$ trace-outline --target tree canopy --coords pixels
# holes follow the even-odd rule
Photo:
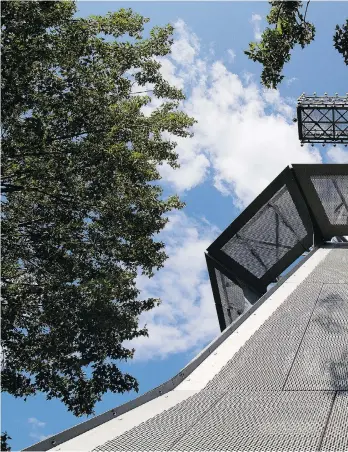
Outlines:
[[[194,121],[179,109],[184,93],[170,85],[161,75],[159,58],[170,53],[173,30],[172,26],[154,27],[145,39],[143,33],[147,19],[129,9],[122,9],[103,17],[75,18],[76,6],[73,1],[12,1],[2,2],[2,290],[2,389],[17,397],[26,397],[40,391],[46,393],[47,399],[58,398],[76,415],[91,414],[94,406],[106,391],[121,392],[139,389],[135,377],[119,370],[120,362],[133,358],[134,350],[124,345],[124,341],[148,334],[146,327],[139,328],[138,315],[157,306],[160,300],[153,298],[141,299],[135,279],[140,272],[150,277],[162,266],[166,258],[164,246],[156,237],[168,220],[165,213],[183,206],[176,195],[164,199],[157,181],[161,178],[157,167],[165,162],[175,169],[177,162],[175,136],[188,137]],[[151,97],[161,99],[161,105],[145,114],[144,107],[149,107]],[[151,88],[151,96],[136,93]]]
[[[315,26],[307,20],[307,14],[310,1],[307,2],[305,7],[301,1],[289,1],[279,0],[269,2],[271,6],[270,12],[267,17],[267,22],[272,26],[266,28],[262,34],[260,42],[250,42],[248,50],[244,52],[250,59],[263,65],[263,69],[261,75],[261,81],[264,86],[268,88],[275,88],[283,79],[282,71],[285,64],[290,61],[292,51],[297,44],[303,48],[314,40],[315,36]],[[345,63],[348,64],[348,18],[343,26],[337,25],[335,33],[333,38],[335,47],[343,56]]]
[[[1,451],[11,451],[11,448],[8,442],[8,441],[12,439],[8,434],[7,432],[3,432],[1,435]]]

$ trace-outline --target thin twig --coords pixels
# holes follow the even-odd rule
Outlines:
[[[308,0],[305,11],[303,22],[306,23],[306,16],[308,8],[310,1],[311,0]]]
[[[45,219],[43,218],[40,218],[26,222],[20,223],[16,226],[19,227],[25,227],[30,225],[34,223],[40,222],[41,221],[45,221]]]
[[[56,137],[52,137],[47,139],[47,143],[52,143],[50,142],[66,139],[77,138],[83,135],[87,135],[91,133],[88,131],[84,131],[77,134],[72,134]],[[99,129],[101,130],[96,130],[92,132],[94,133],[104,133],[108,130],[104,129]]]
[[[45,273],[50,276],[52,276],[52,274],[45,269],[44,269],[35,263],[28,259],[26,259],[28,263],[29,263],[34,266],[39,270]]]
[[[283,1],[281,1],[280,4],[278,11],[278,13],[276,23],[276,27],[278,26],[278,22],[281,10],[282,10],[283,5]]]

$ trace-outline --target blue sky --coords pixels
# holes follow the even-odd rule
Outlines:
[[[260,66],[248,60],[243,51],[265,26],[265,16],[270,6],[264,2],[78,2],[78,15],[103,14],[127,6],[151,19],[149,26],[172,23],[176,25],[175,43],[172,56],[163,60],[163,72],[170,82],[183,88],[187,96],[182,108],[198,120],[193,140],[177,140],[181,169],[174,172],[164,166],[162,173],[165,193],[179,193],[187,205],[183,211],[171,214],[171,221],[162,235],[170,257],[165,266],[152,280],[138,279],[143,295],[160,295],[163,304],[142,318],[140,323],[148,323],[150,337],[134,344],[137,350],[134,361],[120,367],[138,378],[140,385],[140,394],[158,385],[175,374],[191,360],[193,356],[218,334],[218,324],[204,260],[204,251],[209,244],[235,217],[288,163],[313,162],[348,162],[348,155],[344,148],[300,147],[297,137],[296,125],[292,124],[296,99],[302,92],[323,94],[324,92],[345,94],[347,90],[347,70],[342,57],[331,45],[335,24],[342,23],[347,14],[347,4],[343,2],[310,2],[307,18],[315,23],[317,30],[316,41],[304,50],[296,49],[285,71],[286,78],[277,91],[263,91],[259,83]],[[84,420],[75,418],[58,400],[45,401],[45,395],[38,395],[25,401],[3,394],[2,399],[2,430],[7,430],[12,438],[13,451],[37,442],[41,437],[57,433]],[[134,398],[136,393],[123,394],[107,394],[95,408],[98,414]],[[154,99],[151,109],[157,105]]]

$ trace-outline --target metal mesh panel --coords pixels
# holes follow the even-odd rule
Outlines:
[[[328,176],[311,176],[311,180],[314,186],[329,220],[332,225],[348,225],[348,176]]]
[[[313,365],[311,370],[308,363],[334,363],[337,356],[346,349],[340,345],[345,341],[348,322],[348,284],[334,284],[312,283],[309,276],[263,324],[203,389],[191,397],[95,449],[99,451],[142,451],[251,450],[275,450],[279,451],[306,450],[346,450],[348,443],[348,397],[334,391],[338,388],[346,388],[348,384],[348,358],[343,358],[336,369],[338,377],[334,385],[326,385],[325,373],[319,365]],[[337,250],[332,250],[320,265],[322,273],[329,268],[338,269],[344,259],[348,259],[348,248]],[[301,362],[302,351],[311,347],[311,355],[307,355],[307,366],[296,369]],[[317,383],[318,387],[310,386],[309,390],[302,384],[304,380]]]
[[[267,204],[262,207],[253,218],[248,221],[222,248],[222,251],[252,273],[256,277],[260,278],[290,250],[297,244],[306,237],[307,233],[300,216],[286,186],[283,186],[270,200]]]
[[[325,285],[317,303],[305,334],[285,388],[289,390],[348,390],[348,284],[337,285]]]
[[[276,392],[269,393],[249,392],[239,393],[233,390],[220,400],[212,409],[209,414],[204,416],[171,450],[180,451],[188,450],[193,451],[211,450],[256,451],[262,450],[273,451],[290,450],[317,450],[330,406],[332,402],[333,394],[329,393],[298,393]]]
[[[337,249],[334,254],[329,254],[325,261],[318,265],[308,278],[308,282],[321,282],[327,284],[334,284],[332,283],[341,284],[348,283],[348,254],[347,249]],[[336,290],[339,290],[339,287],[336,287]]]
[[[321,284],[309,284],[304,287],[300,287],[291,294],[286,303],[282,304],[276,311],[255,333],[251,338],[241,349],[207,385],[208,390],[225,390],[232,388],[248,389],[252,388],[257,391],[277,391],[282,389],[301,341],[311,314],[321,289]]]
[[[226,325],[229,325],[244,313],[251,307],[251,304],[245,299],[243,291],[239,286],[235,284],[228,278],[218,270],[215,268],[215,272],[222,306],[225,319]]]
[[[322,444],[321,450],[326,451],[348,451],[348,434],[345,433],[348,432],[348,392],[340,392],[342,393],[337,393],[330,417],[329,421],[324,438]]]
[[[152,418],[111,441],[93,450],[98,451],[137,451],[141,450],[145,451],[154,450],[160,451],[171,450],[171,445],[180,439],[184,433],[192,427],[223,395],[223,393],[212,391],[201,391],[175,406]]]

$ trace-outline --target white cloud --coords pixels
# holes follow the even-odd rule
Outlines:
[[[262,20],[262,16],[258,14],[252,14],[251,21],[254,22],[258,22]]]
[[[48,436],[41,434],[43,433],[39,430],[46,426],[46,423],[41,421],[34,417],[30,417],[29,419],[28,417],[28,423],[31,424],[31,431],[29,432],[29,436],[35,440],[37,441],[41,441],[47,438]]]
[[[170,221],[163,231],[161,239],[166,243],[166,251],[169,257],[164,266],[151,280],[141,275],[138,278],[138,286],[141,290],[141,297],[155,296],[162,298],[162,304],[151,311],[142,314],[140,318],[140,325],[148,324],[149,337],[138,338],[129,343],[136,349],[135,358],[142,360],[156,358],[162,358],[170,354],[200,349],[204,343],[214,338],[219,332],[218,321],[206,267],[204,252],[220,231],[205,219],[197,220],[187,217],[182,211],[170,215]]]
[[[33,428],[41,428],[45,427],[46,423],[38,420],[38,419],[34,417],[30,417],[29,419],[28,417],[28,423],[31,424],[32,424]]]
[[[330,162],[335,163],[348,163],[348,151],[339,146],[335,147],[331,146],[328,150],[327,152],[327,156],[328,156]]]
[[[281,97],[279,91],[272,89],[265,89],[263,92],[263,97],[265,102],[273,107],[275,111],[281,113],[284,117],[285,118],[290,120],[294,117],[294,112],[293,107],[292,107],[282,98]]]
[[[228,70],[220,60],[213,61],[201,56],[200,47],[195,34],[193,38],[183,22],[179,21],[180,25],[177,38],[184,49],[183,40],[188,40],[187,45],[194,49],[189,65],[181,61],[179,66],[172,60],[175,70],[173,74],[182,80],[187,91],[187,99],[182,105],[183,110],[198,121],[193,128],[195,135],[192,139],[175,139],[178,144],[176,149],[181,167],[178,171],[164,165],[159,169],[164,181],[173,185],[178,192],[191,189],[209,178],[214,181],[214,185],[222,194],[233,196],[235,205],[245,206],[290,163],[313,163],[322,161],[319,151],[306,145],[302,148],[298,139],[297,125],[292,122],[295,112],[293,103],[281,97],[277,90],[262,90],[252,79],[252,74],[243,74],[242,78],[238,75]],[[255,14],[254,21],[258,20],[259,16]]]
[[[31,433],[30,431],[29,436],[35,440],[40,441],[42,441],[49,437],[49,436],[42,435],[38,433],[32,432]]]
[[[212,57],[216,56],[215,55],[215,42],[210,42],[209,47],[209,55]]]
[[[290,78],[285,80],[287,85],[289,86],[295,82],[296,81],[298,81],[298,78],[296,77],[292,77]]]
[[[236,54],[232,49],[228,49],[227,52],[229,56],[230,61],[233,62],[234,62],[236,55]]]
[[[190,144],[186,142],[187,140],[180,138],[175,138],[175,140],[178,144],[178,148],[180,148],[180,164],[181,166],[179,170],[174,170],[167,164],[163,164],[159,169],[161,176],[166,182],[174,185],[179,192],[193,188],[202,182],[206,177],[210,164],[209,160],[200,150],[197,143],[192,139]]]
[[[172,61],[167,58],[157,58],[157,60],[161,63],[162,67],[161,68],[161,72],[165,80],[167,80],[171,85],[177,87],[175,88],[183,89],[184,87],[184,82],[183,78],[180,77],[175,74],[176,70],[176,67]]]
[[[255,75],[251,73],[246,71],[243,71],[243,73],[241,75],[242,80],[248,85],[253,81],[254,76]]]
[[[251,20],[250,22],[252,23],[254,34],[254,38],[256,41],[260,41],[261,39],[262,34],[260,26],[260,21],[261,23],[262,17],[258,14],[252,14]]]
[[[174,61],[180,64],[191,64],[200,48],[199,41],[196,35],[188,30],[184,21],[180,19],[173,25],[175,29],[177,38],[174,42],[171,48],[171,55]]]
[[[211,53],[202,57],[198,38],[188,30],[183,20],[176,23],[176,45],[171,56],[163,58],[162,71],[179,86],[183,86],[188,97],[180,106],[187,113],[198,121],[193,128],[195,135],[192,139],[173,138],[178,144],[176,151],[179,156],[180,169],[174,170],[165,165],[158,167],[165,182],[181,193],[209,179],[222,194],[231,196],[235,205],[244,207],[257,195],[290,163],[321,162],[321,156],[317,149],[306,145],[301,147],[298,138],[297,125],[292,122],[295,112],[293,102],[281,97],[278,91],[261,89],[253,80],[252,74],[245,73],[241,76],[228,70],[222,62],[213,58]],[[139,275],[138,286],[141,290],[141,297],[161,297],[162,305],[140,316],[140,325],[148,324],[149,338],[136,338],[130,343],[136,350],[135,359],[161,358],[174,353],[196,350],[219,333],[218,322],[205,262],[204,252],[209,244],[217,237],[219,231],[204,219],[194,220],[181,212],[170,215],[170,221],[161,235],[169,257],[164,266],[151,280]],[[155,100],[147,109],[147,114],[161,102]]]

